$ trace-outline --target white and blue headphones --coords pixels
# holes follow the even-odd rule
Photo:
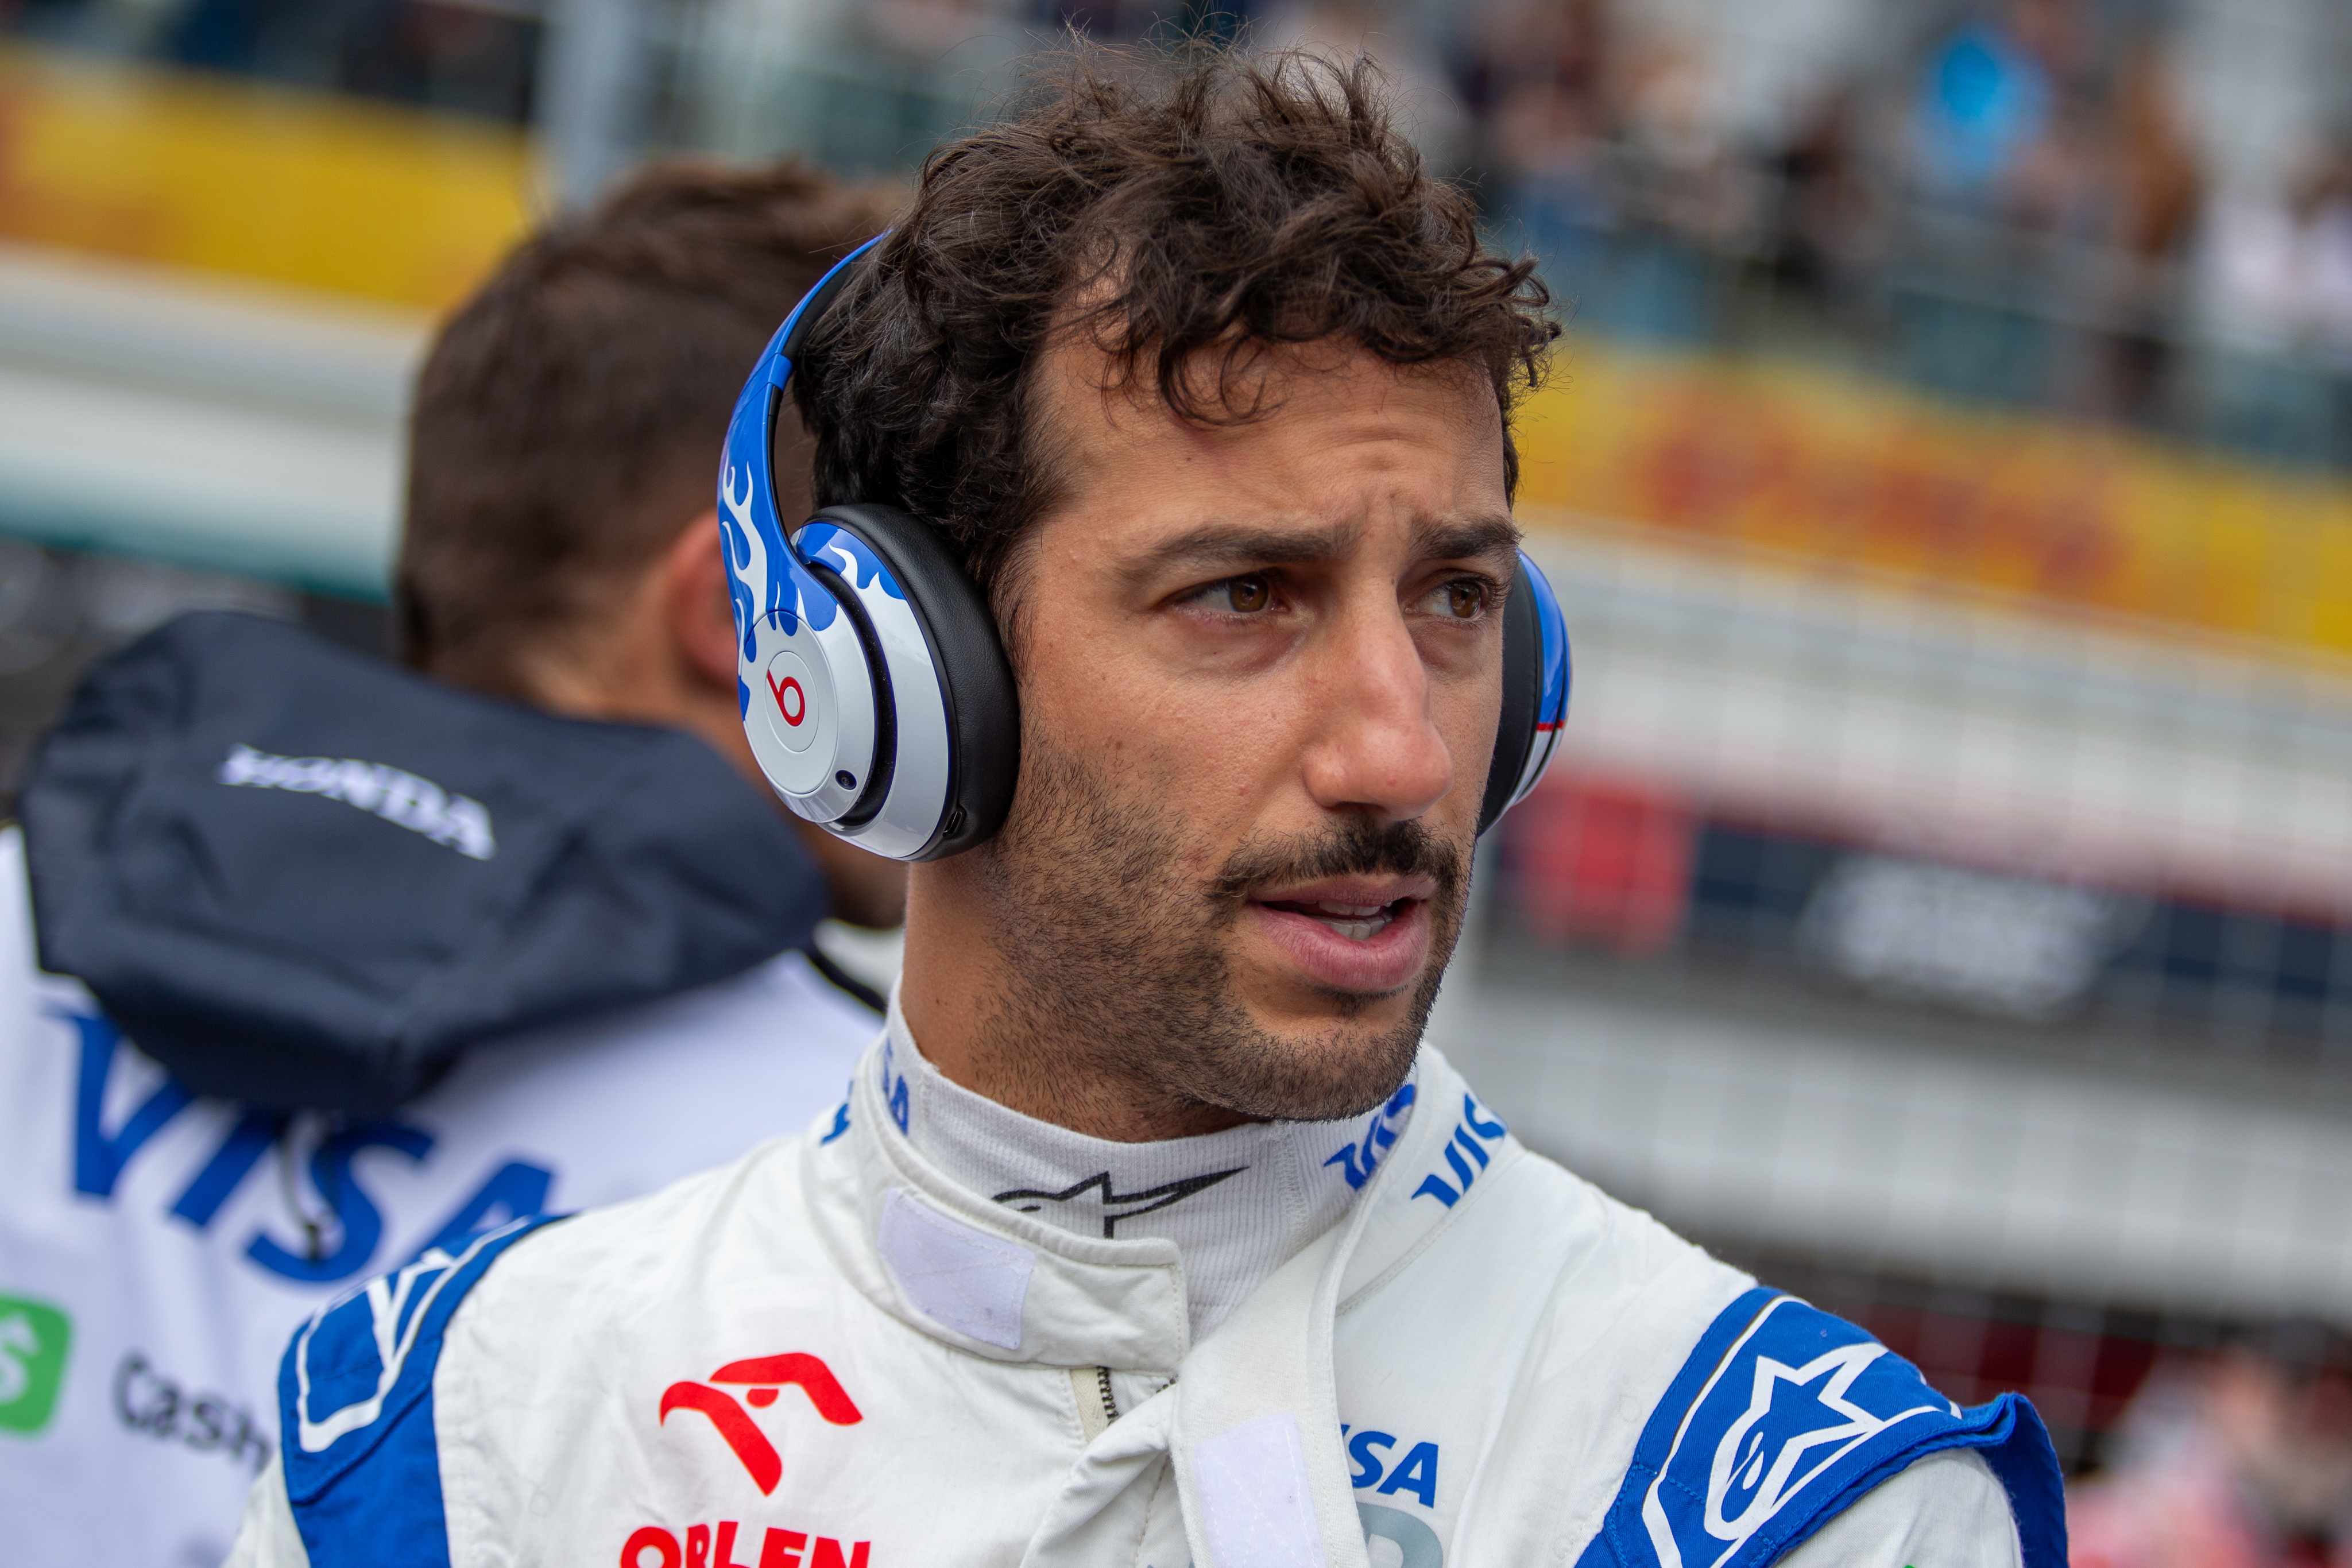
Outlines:
[[[731,417],[719,484],[719,519],[739,644],[739,706],[752,751],[768,780],[795,814],[876,853],[909,862],[944,858],[978,845],[1001,828],[1012,803],[1020,758],[1017,692],[986,601],[935,530],[909,513],[882,505],[825,507],[785,538],[772,484],[777,419],[800,343],[877,237],[835,265],[782,323],[747,382]],[[1481,833],[1535,787],[1551,760],[1568,705],[1571,672],[1564,622],[1549,582],[1524,552],[1505,611],[1505,699],[1479,827]]]

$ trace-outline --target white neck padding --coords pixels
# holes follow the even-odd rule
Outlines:
[[[963,1188],[1083,1236],[1167,1239],[1178,1246],[1192,1341],[1198,1343],[1268,1276],[1347,1214],[1362,1182],[1410,1116],[1411,1089],[1401,1091],[1386,1106],[1347,1122],[1260,1122],[1202,1135],[1144,1143],[1105,1141],[1023,1114],[950,1082],[922,1056],[893,995],[888,1015],[888,1048],[878,1060],[892,1118],[921,1155]]]

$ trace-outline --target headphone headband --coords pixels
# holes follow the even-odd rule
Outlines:
[[[796,361],[803,341],[829,310],[833,302],[850,279],[851,266],[887,237],[888,230],[857,246],[832,267],[788,316],[772,339],[769,351],[786,361],[783,375],[788,377],[790,364]],[[780,375],[774,382],[781,391],[784,381]]]

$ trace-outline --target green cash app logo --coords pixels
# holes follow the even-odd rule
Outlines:
[[[0,1296],[0,1430],[33,1434],[42,1429],[52,1416],[62,1381],[71,1336],[70,1320],[59,1310],[33,1301]]]

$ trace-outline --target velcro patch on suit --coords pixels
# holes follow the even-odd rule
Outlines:
[[[1300,1432],[1295,1416],[1286,1411],[1255,1419],[1199,1442],[1193,1452],[1193,1467],[1202,1528],[1214,1568],[1323,1568],[1324,1562]]]
[[[887,1196],[878,1237],[879,1251],[910,1303],[940,1325],[985,1343],[1016,1351],[1022,1342],[1022,1316],[1034,1258],[1029,1249],[946,1217],[899,1189]]]

